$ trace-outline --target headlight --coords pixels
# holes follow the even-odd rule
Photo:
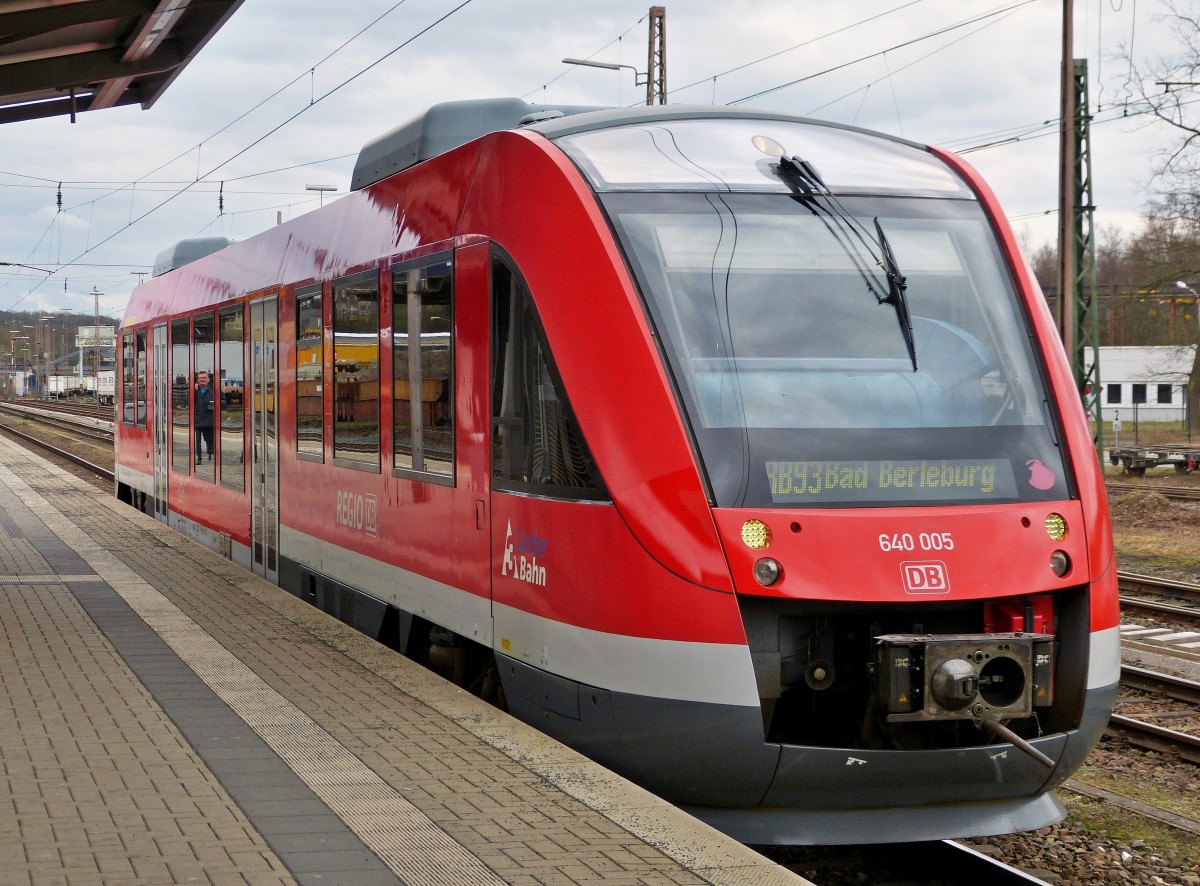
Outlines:
[[[764,587],[770,587],[778,581],[782,573],[782,568],[778,561],[768,557],[762,558],[755,562],[753,569],[755,579]]]

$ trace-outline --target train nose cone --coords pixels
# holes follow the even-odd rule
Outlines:
[[[932,676],[930,687],[935,700],[946,710],[957,710],[965,707],[974,701],[978,693],[979,684],[975,667],[970,663],[962,659],[948,659],[939,666]]]

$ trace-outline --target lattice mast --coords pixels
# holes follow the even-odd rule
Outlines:
[[[1087,59],[1074,59],[1073,86],[1075,97],[1073,200],[1074,215],[1072,244],[1074,277],[1070,296],[1073,300],[1074,331],[1072,336],[1074,351],[1071,355],[1073,373],[1087,414],[1093,425],[1095,442],[1099,456],[1103,462],[1104,453],[1099,348],[1099,312],[1096,300],[1096,267],[1091,165],[1090,120],[1087,86]]]
[[[667,104],[666,47],[665,18],[665,6],[652,6],[649,11],[649,33],[646,105]]]

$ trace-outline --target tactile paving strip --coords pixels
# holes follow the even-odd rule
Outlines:
[[[504,881],[380,778],[310,718],[251,671],[154,588],[65,519],[44,512],[37,515],[69,546],[79,552],[95,571],[238,716],[242,718],[396,875],[407,883],[434,886],[447,883],[500,884]],[[37,509],[41,499],[6,468],[0,466],[5,479],[27,506]]]

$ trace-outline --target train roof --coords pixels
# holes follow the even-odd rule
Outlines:
[[[720,105],[655,105],[620,108],[597,109],[583,116],[561,116],[530,122],[526,127],[552,139],[583,132],[627,125],[677,120],[718,119],[772,120],[797,123],[855,132],[923,150],[928,147],[924,144],[877,131],[855,126],[799,115],[760,109],[738,108]]]
[[[352,174],[351,190],[358,190],[414,165],[493,132],[525,127],[552,139],[587,131],[648,122],[708,118],[774,120],[806,123],[867,134],[917,148],[926,148],[922,144],[862,128],[785,113],[725,106],[677,105],[636,106],[632,108],[612,108],[576,105],[534,105],[517,98],[500,98],[440,103],[369,142],[361,149]]]
[[[182,240],[160,252],[155,260],[152,272],[152,277],[157,277],[225,248],[235,242],[225,237],[212,237],[210,238],[197,238]]]
[[[492,132],[512,129],[540,121],[605,109],[595,106],[567,105],[534,105],[517,98],[502,98],[438,103],[397,127],[370,141],[361,149],[352,174],[351,190],[358,190],[398,172]]]

